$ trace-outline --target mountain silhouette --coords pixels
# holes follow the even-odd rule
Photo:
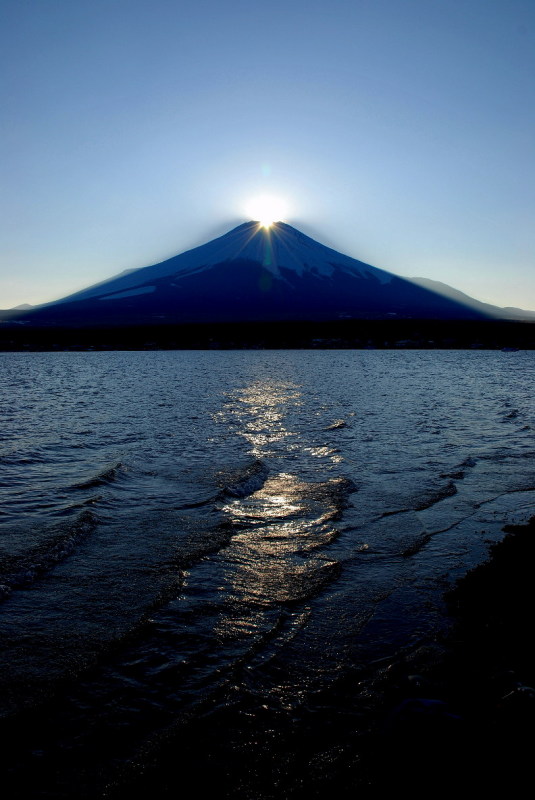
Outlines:
[[[405,318],[428,319],[483,319],[499,315],[500,309],[476,301],[453,289],[448,296],[429,287],[444,285],[419,279],[413,282],[359,261],[323,245],[287,224],[280,222],[266,228],[252,221],[238,226],[221,237],[155,265],[126,271],[113,278],[61,299],[12,316],[33,325],[90,326],[275,321]]]

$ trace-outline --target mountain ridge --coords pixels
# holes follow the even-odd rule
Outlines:
[[[360,261],[324,245],[286,223],[279,222],[266,229],[253,220],[242,224],[215,239],[150,266],[132,269],[62,298],[24,311],[2,312],[3,318],[21,324],[79,326],[200,323],[385,318],[450,319],[527,318],[516,313],[480,302],[444,284],[424,278],[407,279]]]

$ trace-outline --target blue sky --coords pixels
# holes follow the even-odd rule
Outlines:
[[[439,279],[487,302],[535,309],[535,0],[274,0],[270,3],[214,0],[0,0],[1,123],[2,163],[0,213],[0,308],[47,301],[134,267],[146,266],[206,241],[249,218],[244,210],[253,196],[269,192],[288,200],[287,221],[328,245],[396,274]]]

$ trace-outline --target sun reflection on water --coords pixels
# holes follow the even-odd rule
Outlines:
[[[335,524],[349,492],[353,490],[342,478],[324,475],[342,460],[338,451],[324,442],[303,441],[299,428],[299,411],[303,403],[300,387],[290,382],[258,380],[244,388],[228,395],[224,413],[238,435],[247,441],[250,455],[266,466],[261,485],[255,485],[252,491],[241,496],[235,490],[219,507],[234,534],[224,552],[225,565],[220,590],[231,601],[232,613],[220,617],[216,633],[227,641],[255,628],[259,633],[263,617],[258,615],[260,608],[265,613],[282,605],[304,603],[334,578],[338,571],[338,563],[328,555],[327,546],[339,535]],[[318,480],[306,480],[287,467],[296,459],[308,465],[310,476],[317,476]]]
[[[251,445],[253,454],[258,458],[269,455],[271,445],[282,441],[288,438],[297,436],[297,432],[288,430],[284,423],[285,413],[290,408],[294,409],[302,405],[301,395],[297,386],[274,381],[256,383],[239,392],[236,399],[242,404],[243,426],[240,433]]]

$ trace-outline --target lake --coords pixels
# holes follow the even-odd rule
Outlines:
[[[142,773],[159,774],[157,795],[171,796],[186,775],[218,783],[221,796],[245,797],[297,796],[300,773],[328,760],[334,741],[345,747],[365,724],[375,665],[418,643],[432,639],[447,623],[442,598],[445,589],[488,554],[489,545],[503,537],[503,524],[525,521],[535,513],[535,361],[532,351],[225,351],[1,353],[2,431],[0,446],[0,629],[3,645],[0,703],[8,772],[15,787],[12,797],[123,797]]]

